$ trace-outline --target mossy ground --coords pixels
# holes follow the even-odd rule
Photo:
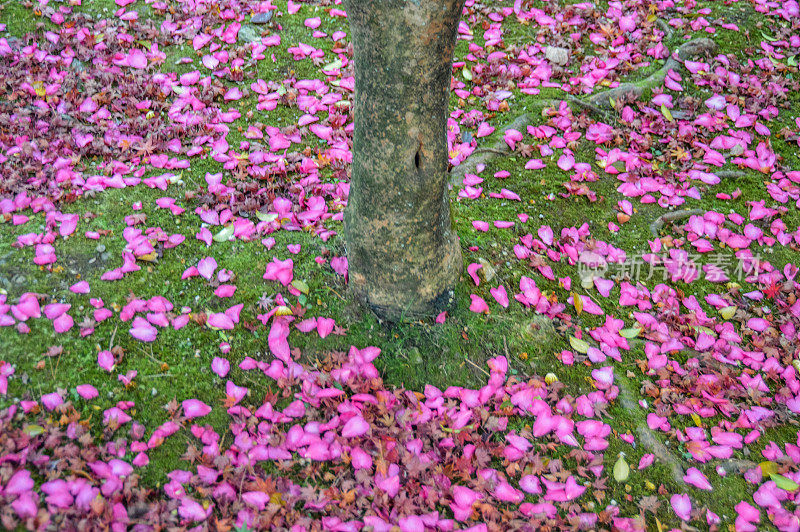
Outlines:
[[[154,204],[157,198],[171,194],[190,212],[194,204],[182,199],[183,190],[172,188],[165,193],[140,186],[132,190],[105,192],[64,207],[64,211],[98,215],[60,246],[56,270],[32,269],[33,250],[11,248],[19,234],[44,230],[44,217],[38,213],[26,226],[0,226],[0,274],[11,283],[4,287],[12,298],[27,290],[48,294],[53,299],[75,301],[67,288],[81,278],[90,282],[93,297],[103,298],[107,307],[124,305],[130,296],[148,298],[157,295],[198,310],[217,311],[243,301],[242,322],[257,323],[255,302],[265,293],[271,296],[275,287],[262,280],[265,263],[274,257],[295,259],[295,276],[309,285],[307,316],[330,316],[348,330],[345,336],[292,335],[290,344],[301,349],[305,360],[312,363],[327,351],[375,345],[383,350],[376,364],[388,384],[420,390],[426,385],[479,387],[485,378],[485,360],[504,353],[516,375],[555,373],[574,395],[591,391],[588,366],[565,367],[554,355],[569,346],[566,336],[556,333],[533,342],[525,332],[532,315],[513,303],[510,310],[481,315],[468,311],[470,292],[491,300],[486,283],[476,289],[466,274],[457,288],[457,304],[443,326],[423,322],[387,327],[349,301],[345,284],[329,269],[320,267],[312,260],[326,249],[342,249],[337,238],[327,243],[304,233],[282,231],[275,234],[276,246],[268,252],[259,241],[214,243],[210,249],[194,237],[195,229]],[[17,365],[17,372],[0,407],[14,397],[33,396],[90,382],[100,390],[100,398],[88,405],[73,395],[74,402],[96,418],[121,399],[135,401],[135,418],[151,429],[168,418],[163,406],[170,400],[197,397],[214,406],[224,401],[224,385],[209,369],[222,341],[230,342],[231,380],[251,388],[251,394],[265,394],[264,381],[256,381],[236,366],[246,356],[269,359],[265,329],[250,331],[241,326],[228,333],[190,325],[180,330],[162,329],[155,344],[144,344],[131,338],[126,325],[116,328],[114,319],[97,325],[94,335],[81,339],[76,328],[66,334],[57,334],[45,323],[36,323],[28,336],[0,330],[0,357]],[[593,236],[637,256],[646,251],[650,223],[664,212],[659,206],[638,205],[634,216],[615,233],[608,230],[608,222],[616,222],[616,178],[604,174],[591,185],[599,201],[560,196],[567,177],[550,159],[546,170],[524,170],[525,158],[515,156],[494,159],[486,169],[485,194],[508,187],[525,199],[522,203],[502,200],[465,200],[452,193],[454,222],[461,239],[466,265],[483,258],[495,266],[497,277],[492,286],[502,283],[512,292],[520,275],[536,275],[510,252],[519,237],[547,223],[556,231],[589,222]],[[732,524],[732,505],[750,496],[744,480],[707,473],[715,487],[712,498],[686,485],[675,485],[666,466],[658,463],[642,474],[633,472],[626,488],[611,481],[600,509],[612,498],[624,507],[623,515],[633,515],[635,502],[654,493],[645,486],[646,480],[671,492],[688,492]],[[185,242],[139,272],[109,283],[98,280],[103,271],[119,265],[124,221],[134,202],[141,202],[148,226],[185,234]],[[268,50],[277,60],[260,61],[256,79],[316,78],[322,75],[309,59],[294,62],[285,49],[308,37],[302,22],[319,8],[305,3],[298,14],[282,17],[281,47]],[[721,183],[699,201],[690,199],[685,207],[747,213],[746,201],[766,198],[762,175],[749,171],[746,176]],[[230,303],[214,296],[202,279],[180,280],[182,271],[208,254],[236,274],[237,292]],[[189,466],[179,458],[186,450],[187,437],[175,436],[151,454],[151,464],[144,468],[144,483],[163,484],[165,471]],[[0,17],[10,35],[18,37],[50,26],[20,2],[4,2]],[[760,18],[748,5],[724,6],[709,2],[716,16],[727,16],[755,36]],[[613,405],[606,420],[619,433],[632,432],[644,422],[645,412]],[[557,90],[547,89],[536,98],[517,93],[509,111],[491,119],[498,130],[527,109],[535,108],[535,99],[557,97]],[[636,347],[615,365],[617,377],[637,394],[642,376],[634,360],[645,355]],[[720,31],[714,36],[723,52],[741,55],[760,40],[743,32]],[[125,348],[125,358],[111,376],[97,366],[96,354],[113,343]],[[267,113],[256,111],[252,121],[281,125],[294,123],[300,115],[283,107]],[[206,172],[222,171],[210,158],[182,172],[187,186],[201,183]],[[170,47],[162,70],[183,73],[196,67],[175,64],[177,59],[193,52],[188,48]],[[618,288],[608,300],[577,287],[576,292],[589,295],[609,314],[632,321],[617,308]],[[516,220],[514,228],[478,232],[471,226],[474,220]],[[102,242],[111,258],[102,262],[96,243],[81,236],[86,229],[112,231]],[[117,7],[109,0],[84,1],[81,11],[104,17]],[[625,450],[634,465],[644,452],[612,437],[607,458]],[[679,288],[692,291],[702,303],[704,294],[719,291],[719,286],[699,281]],[[225,435],[228,423],[223,408],[215,408],[206,420]],[[775,149],[795,168],[799,161],[796,146],[778,144]],[[777,267],[797,258],[777,247],[767,258]],[[566,300],[567,291],[537,275],[538,286]],[[505,34],[516,42],[524,38],[528,29],[510,21]],[[137,369],[135,384],[127,390],[113,375]],[[323,18],[322,31],[346,30],[346,20]],[[585,328],[599,325],[601,318],[582,313],[574,322]],[[579,161],[594,162],[593,147],[583,143],[576,156]],[[738,200],[716,200],[714,192],[731,192],[738,187],[743,192]],[[665,504],[656,515],[663,524],[676,522]],[[569,275],[577,285],[574,268],[556,265],[556,277]],[[231,145],[238,146],[237,126],[248,127],[244,117],[232,126]],[[63,345],[63,353],[51,359],[42,355],[52,345]],[[791,227],[800,223],[800,213],[788,212],[783,219]],[[285,249],[288,243],[302,243],[302,252],[293,256]],[[503,182],[490,177],[499,169],[511,172]],[[800,113],[800,95],[791,95],[792,108]],[[516,217],[523,211],[531,217],[524,225]],[[148,9],[141,0],[136,6],[145,17]],[[456,54],[464,56],[467,46],[461,41]],[[761,460],[756,451],[748,459]]]

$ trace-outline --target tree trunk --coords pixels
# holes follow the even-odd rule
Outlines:
[[[344,235],[347,247],[350,289],[357,299],[371,308],[382,318],[393,321],[434,315],[449,306],[453,299],[453,289],[462,269],[461,250],[451,221],[448,191],[446,126],[456,31],[464,0],[347,0],[346,4],[354,51],[355,87],[353,160],[349,200],[345,215]]]

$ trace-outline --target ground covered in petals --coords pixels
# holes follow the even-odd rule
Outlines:
[[[346,12],[338,0],[17,0],[0,4],[0,431],[0,526],[10,529],[388,530],[799,530],[800,415],[800,95],[800,9],[796,0],[468,1],[458,31],[449,125],[453,215],[466,261],[455,308],[431,321],[395,326],[382,323],[347,299],[347,263],[340,235],[349,189],[354,81]]]

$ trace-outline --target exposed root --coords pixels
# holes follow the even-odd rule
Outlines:
[[[591,96],[587,99],[591,104],[600,107],[613,107],[611,102],[626,98],[639,99],[646,90],[650,90],[663,84],[669,70],[678,70],[681,66],[681,61],[709,52],[713,52],[717,46],[713,40],[706,38],[697,38],[684,43],[676,50],[677,59],[670,57],[664,67],[642,81],[631,83],[624,83],[617,87]]]
[[[507,150],[497,149],[495,148],[486,147],[482,148],[478,148],[472,152],[472,155],[483,153],[493,153],[499,155],[509,155],[511,152]]]
[[[672,479],[679,484],[684,484],[683,478],[685,474],[682,461],[675,456],[653,433],[646,425],[639,425],[636,431],[640,441],[644,447],[650,451],[659,461],[669,467]]]
[[[561,105],[562,101],[567,103],[572,108],[577,107],[581,109],[584,109],[605,117],[610,120],[615,120],[610,115],[608,110],[599,107],[587,101],[568,93],[564,93],[563,97],[559,98],[540,100],[533,102],[536,107],[544,109],[552,107],[553,108],[557,108]]]
[[[607,118],[611,118],[610,117],[607,111],[589,101],[584,100],[570,94],[566,94],[564,98],[567,102],[576,105],[581,108],[595,113],[596,114],[601,115]]]
[[[660,216],[649,225],[651,233],[656,238],[659,234],[659,232],[666,222],[675,221],[695,215],[701,215],[705,214],[705,211],[701,209],[689,209],[691,210],[674,211],[666,213]]]
[[[722,179],[729,178],[737,178],[746,176],[746,172],[742,171],[734,170],[727,170],[723,171],[714,172],[715,175]]]
[[[659,439],[655,433],[645,424],[639,424],[636,429],[639,442],[661,462],[669,467],[672,478],[677,484],[684,484],[685,470],[688,466],[687,462],[668,449]],[[756,462],[740,459],[726,459],[718,461],[717,466],[723,468],[727,474],[743,475],[746,470],[759,466]],[[638,405],[626,382],[618,379],[616,382],[620,390],[619,398],[623,407],[628,410],[638,409]]]
[[[567,93],[562,99],[549,99],[536,102],[536,106],[542,108],[559,106],[562,100],[567,102],[572,108],[580,108],[612,121],[607,109],[613,107],[612,102],[626,97],[640,98],[645,92],[663,84],[669,70],[678,70],[681,66],[681,61],[716,49],[716,43],[710,39],[698,38],[686,42],[679,47],[674,55],[678,58],[670,57],[664,67],[644,80],[636,83],[625,83],[613,89],[592,95],[586,100]],[[493,146],[478,148],[459,165],[451,170],[451,185],[459,186],[465,175],[474,172],[478,164],[485,163],[496,157],[513,154],[504,141],[500,140]],[[502,132],[511,128],[519,130],[532,122],[532,116],[526,112],[500,131]],[[664,23],[667,29],[661,28],[670,38],[672,34],[670,27]]]
[[[712,40],[708,38],[697,38],[686,42],[679,47],[676,51],[679,60],[683,61],[707,53],[713,53],[717,48],[717,44]]]
[[[496,157],[506,155],[513,153],[501,138],[492,146],[477,149],[460,164],[451,170],[451,183],[455,186],[460,186],[466,173],[474,173],[478,164],[487,162]],[[532,118],[530,114],[524,113],[502,129],[501,134],[510,129],[521,130],[532,122]]]
[[[683,461],[677,457],[663,444],[649,427],[645,424],[639,424],[636,429],[639,442],[661,462],[669,467],[673,480],[679,484],[683,483],[684,472]],[[639,407],[626,383],[618,379],[617,384],[620,390],[619,398],[621,399],[622,405],[626,410],[637,410]]]
[[[725,470],[726,473],[731,474],[744,474],[744,472],[760,465],[754,461],[730,458],[732,459],[726,459],[719,462],[718,466]]]
[[[451,184],[458,187],[467,173],[473,173],[478,164],[487,162],[495,157],[512,155],[513,153],[502,139],[493,146],[478,148],[459,165],[451,169]],[[614,121],[607,111],[591,103],[566,93],[562,99],[553,99],[539,100],[534,103],[537,108],[559,107],[562,101],[566,101],[572,108],[576,107],[590,111],[602,116],[610,121]],[[533,122],[531,114],[525,113],[501,130],[501,134],[508,129],[520,130]]]
[[[674,36],[674,31],[670,25],[662,19],[657,19],[655,22],[656,26],[665,34],[664,40],[669,40]]]

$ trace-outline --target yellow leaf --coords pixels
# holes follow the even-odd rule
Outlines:
[[[670,122],[674,121],[673,117],[669,109],[663,104],[661,106],[661,111],[664,117]]]
[[[720,316],[724,319],[727,320],[733,318],[737,308],[736,306],[726,306],[728,307],[721,308],[719,311]]]
[[[43,84],[41,81],[37,81],[32,84],[32,85],[34,89],[37,96],[41,98],[46,96],[46,92]]]
[[[697,427],[702,428],[702,423],[701,419],[698,414],[694,413],[691,413],[691,417]]]
[[[322,69],[324,71],[328,71],[337,70],[341,68],[342,68],[342,63],[341,59],[337,59],[337,60],[323,66]]]
[[[579,316],[582,312],[583,308],[583,302],[581,296],[575,292],[571,292],[571,294],[573,298],[573,303],[575,307],[577,313]]]
[[[615,480],[620,483],[625,481],[628,479],[630,472],[630,468],[624,458],[624,453],[620,453],[616,462],[613,468],[613,475]]]
[[[136,256],[137,260],[148,262],[156,262],[158,256],[156,252],[154,251],[137,257]]]
[[[39,425],[27,425],[23,430],[24,433],[31,437],[33,437],[44,433],[44,428]]]
[[[292,312],[290,308],[286,306],[278,306],[274,315],[279,316],[283,316],[292,315]]]
[[[776,463],[772,461],[764,461],[759,464],[759,466],[762,470],[762,474],[766,476],[768,475],[777,474],[778,467]]]
[[[278,214],[276,213],[263,213],[259,211],[256,212],[256,217],[261,221],[266,222],[270,222],[274,221],[278,218]]]
[[[569,342],[573,349],[577,351],[582,354],[586,354],[588,350],[589,346],[586,342],[573,336],[569,336]]]
[[[304,294],[308,294],[309,290],[309,288],[306,282],[300,279],[292,281],[291,285],[299,291]]]
[[[630,339],[638,337],[641,331],[641,329],[637,327],[632,327],[634,328],[629,328],[623,329],[619,331],[620,335],[625,338]]]

